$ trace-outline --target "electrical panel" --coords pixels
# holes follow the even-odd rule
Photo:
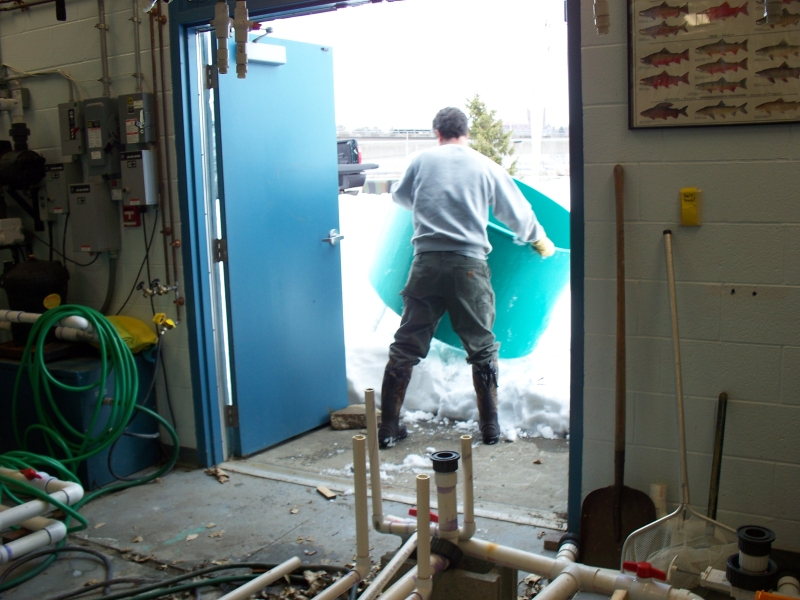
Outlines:
[[[155,122],[153,110],[153,94],[140,92],[136,93],[123,95],[118,98],[119,112],[119,119],[122,135],[121,141],[128,150],[145,149],[147,144],[156,142],[155,129]]]
[[[39,201],[40,217],[43,221],[52,220],[56,215],[69,213],[69,185],[79,183],[82,179],[82,170],[79,162],[45,164],[45,189],[39,191]]]
[[[138,151],[121,153],[122,177],[122,200],[124,206],[154,205],[158,202],[156,178],[154,160],[154,155],[152,151],[143,149]]]
[[[61,146],[61,155],[66,156],[83,154],[85,150],[84,129],[84,117],[82,104],[75,102],[58,104],[59,118],[59,123]]]
[[[117,100],[107,97],[101,97],[83,101],[84,116],[86,128],[86,151],[89,176],[112,176],[120,173],[119,155],[120,145],[118,113],[117,108]]]
[[[74,252],[98,252],[119,250],[121,245],[120,218],[119,205],[111,201],[108,183],[80,183],[69,186],[70,222],[70,227]]]

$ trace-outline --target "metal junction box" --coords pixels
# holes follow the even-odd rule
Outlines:
[[[119,96],[118,100],[119,112],[119,120],[122,136],[121,141],[128,151],[145,148],[147,144],[156,142],[155,129],[155,120],[153,114],[153,94],[141,92]]]
[[[61,146],[61,153],[64,156],[77,155],[83,154],[85,150],[85,137],[83,107],[81,103],[77,102],[58,104],[59,118],[59,123]]]
[[[124,206],[154,205],[158,203],[156,177],[154,161],[154,155],[152,151],[143,149],[137,151],[121,153],[122,176],[122,200]]]
[[[120,249],[121,228],[120,221],[119,205],[111,201],[109,189],[107,183],[80,183],[69,186],[69,199],[71,216],[70,227],[74,252],[92,252],[115,251]]]
[[[86,151],[89,176],[109,176],[119,174],[120,170],[119,159],[120,144],[119,127],[116,99],[104,97],[83,101],[84,114],[86,129]]]
[[[51,220],[54,215],[65,214],[69,213],[69,185],[78,183],[83,179],[81,165],[77,162],[45,164],[45,189],[39,192],[40,219],[45,220]]]

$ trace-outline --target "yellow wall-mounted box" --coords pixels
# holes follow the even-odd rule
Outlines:
[[[700,226],[702,223],[702,190],[692,187],[690,188],[682,188],[679,193],[679,199],[681,215],[681,220],[680,222],[682,226]]]

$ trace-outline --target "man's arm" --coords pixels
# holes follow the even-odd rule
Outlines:
[[[547,236],[544,229],[537,219],[531,207],[511,177],[504,170],[498,177],[495,190],[494,215],[513,230],[519,239],[530,243],[535,251],[545,258],[552,256],[555,252],[555,247],[553,243]]]
[[[393,201],[403,207],[409,210],[413,209],[413,199],[412,195],[413,189],[414,175],[416,171],[415,164],[411,162],[404,172],[400,180],[392,185],[391,190]]]

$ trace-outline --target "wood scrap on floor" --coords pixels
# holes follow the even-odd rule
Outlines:
[[[223,484],[229,481],[230,477],[225,471],[218,467],[213,467],[211,468],[205,469],[205,473],[210,476],[215,477],[219,483]]]

